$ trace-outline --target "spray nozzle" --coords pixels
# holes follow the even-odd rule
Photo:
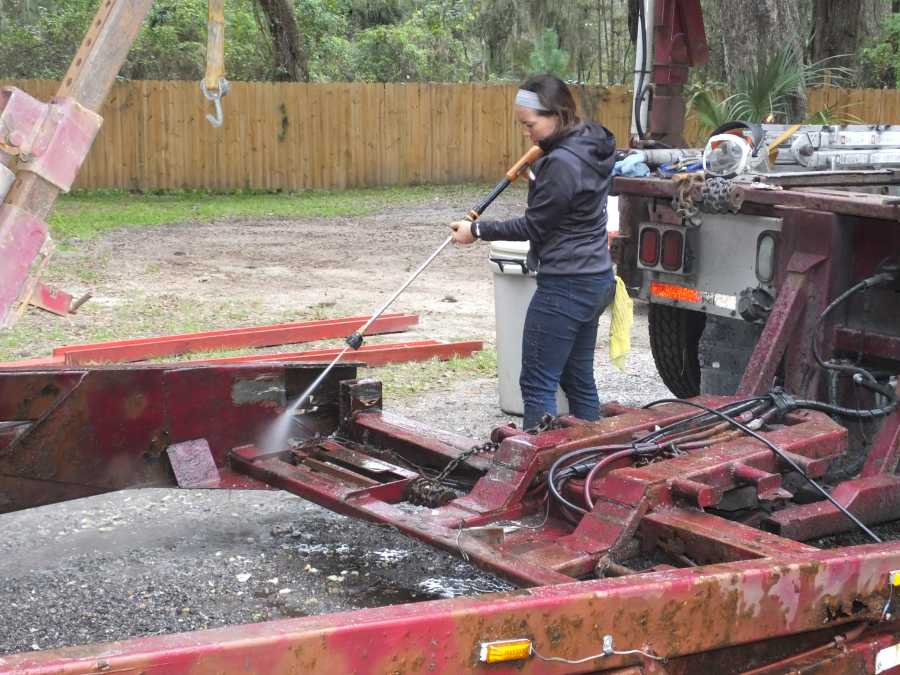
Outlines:
[[[354,350],[358,350],[362,346],[364,339],[363,335],[356,331],[350,335],[346,338],[345,342]]]

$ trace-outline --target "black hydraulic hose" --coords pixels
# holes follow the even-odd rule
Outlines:
[[[791,408],[800,408],[814,410],[826,413],[826,414],[870,420],[888,416],[898,407],[898,401],[894,400],[885,407],[872,409],[854,409],[832,404],[811,400],[796,400],[791,403]]]
[[[895,398],[892,392],[887,392],[883,390],[869,371],[861,367],[824,361],[819,351],[818,340],[819,331],[826,317],[837,307],[858,292],[894,281],[894,275],[889,272],[882,272],[864,279],[843,292],[828,305],[817,320],[812,332],[811,341],[812,352],[817,363],[821,368],[831,371],[847,373],[854,376],[854,382],[861,384],[866,381],[871,385],[875,385],[877,391],[885,394],[891,399]]]
[[[556,485],[557,480],[564,482],[579,473],[587,474],[591,467],[591,463],[578,464],[564,467],[565,474],[557,476],[557,473],[568,460],[585,455],[604,455],[614,452],[633,448],[632,444],[619,444],[617,445],[595,446],[573,450],[563,455],[552,464],[548,472],[547,481],[549,491],[561,504],[578,513],[585,514],[585,510],[565,498],[561,493],[561,487]]]
[[[648,60],[647,47],[647,33],[646,18],[644,12],[644,4],[643,0],[638,0],[638,30],[641,36],[642,54],[642,61],[639,75],[638,84],[634,93],[634,108],[635,126],[639,139],[644,140],[646,133],[641,124],[641,109],[644,96],[644,81],[646,73]]]
[[[680,431],[714,420],[717,416],[701,413],[669,425],[638,439],[635,443],[650,443],[667,434]],[[733,415],[738,415],[751,409],[761,401],[771,400],[767,395],[734,401],[721,407],[717,410]],[[667,402],[671,399],[664,399],[647,403],[643,408],[650,408],[663,402]]]
[[[882,540],[854,515],[842,505],[835,500],[832,495],[807,474],[800,466],[783,451],[770,441],[745,425],[726,414],[704,405],[690,401],[678,399],[659,400],[659,403],[680,403],[692,406],[718,416],[766,445],[783,461],[789,465],[805,479],[815,489],[838,509],[860,529],[876,543],[881,543]]]

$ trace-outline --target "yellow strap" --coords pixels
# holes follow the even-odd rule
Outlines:
[[[224,58],[224,0],[208,0],[208,21],[207,28],[208,36],[206,73],[204,81],[208,91],[217,92],[220,87],[220,81],[224,76],[225,69]]]

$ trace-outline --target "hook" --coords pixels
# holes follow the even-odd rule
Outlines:
[[[223,111],[221,101],[222,97],[226,95],[230,88],[229,82],[223,77],[219,79],[219,85],[216,91],[211,92],[207,87],[205,80],[201,80],[200,84],[202,93],[207,100],[212,101],[215,107],[215,115],[209,114],[205,115],[207,119],[213,127],[218,128],[223,124]]]

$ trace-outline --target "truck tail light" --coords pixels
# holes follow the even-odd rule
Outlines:
[[[661,266],[668,271],[677,271],[682,267],[684,239],[682,233],[676,230],[667,230],[662,238]]]
[[[651,295],[662,298],[684,302],[701,303],[702,299],[700,292],[693,288],[667,283],[652,281],[650,289]]]
[[[649,267],[653,267],[658,264],[660,255],[660,236],[659,231],[650,227],[643,229],[640,235],[639,250],[639,259],[642,264]]]

